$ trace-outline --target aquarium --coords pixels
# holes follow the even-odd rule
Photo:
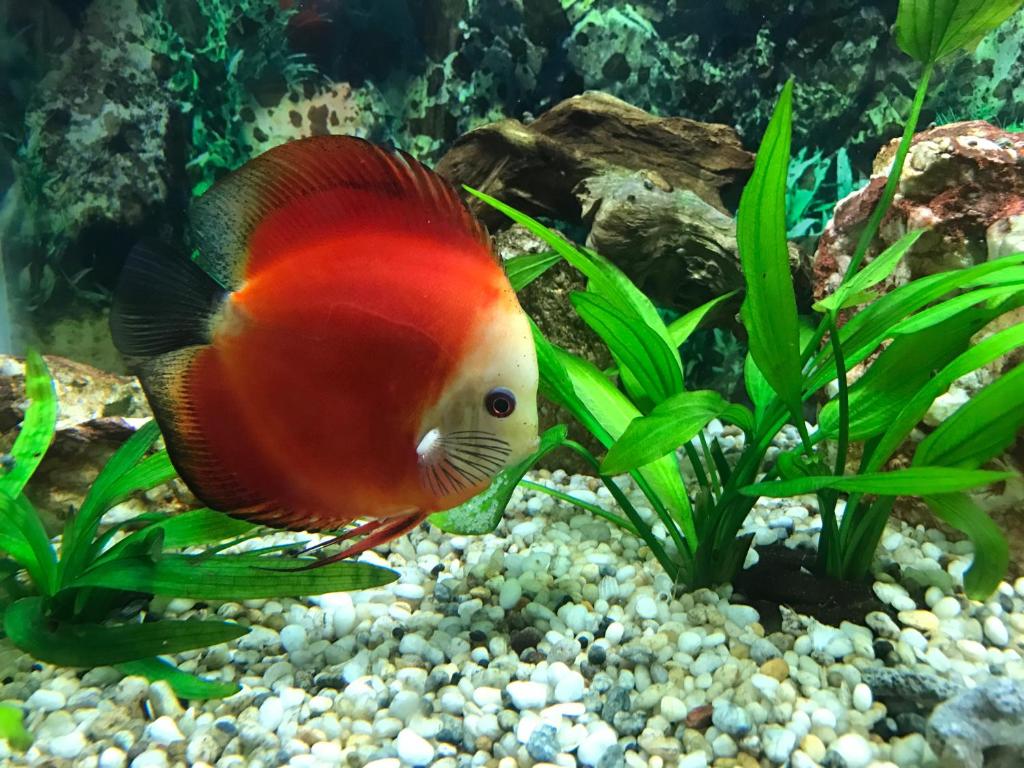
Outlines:
[[[0,765],[98,768],[428,768],[977,768],[1024,763],[1024,0],[655,1],[531,0],[0,0]]]

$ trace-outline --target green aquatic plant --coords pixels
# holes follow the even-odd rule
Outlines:
[[[126,673],[167,680],[178,694],[189,699],[227,696],[239,689],[237,684],[201,679],[176,668],[160,656],[230,641],[245,634],[249,628],[232,622],[193,618],[181,620],[148,615],[138,607],[140,597],[159,596],[191,598],[202,601],[260,599],[352,590],[384,585],[398,577],[393,571],[363,563],[341,562],[313,570],[297,571],[294,566],[312,561],[283,554],[278,546],[229,555],[226,550],[265,532],[262,528],[209,509],[197,509],[182,514],[148,513],[113,526],[102,523],[106,512],[129,497],[170,481],[177,475],[165,451],[150,452],[159,435],[155,422],[147,422],[116,452],[97,477],[80,507],[66,523],[58,549],[47,536],[36,510],[23,492],[55,436],[57,405],[53,383],[43,358],[31,352],[26,359],[25,383],[30,404],[0,480],[0,618],[3,636],[20,650],[43,662],[76,667],[116,665]]]
[[[856,179],[846,149],[841,147],[834,155],[825,156],[819,148],[810,154],[805,146],[791,160],[787,174],[786,201],[786,229],[788,238],[820,236],[831,217],[836,203],[861,187],[867,179]]]
[[[148,20],[154,49],[165,57],[170,70],[168,85],[190,123],[189,155],[187,165],[193,184],[193,195],[201,195],[223,171],[236,169],[251,157],[252,148],[247,146],[243,130],[243,114],[252,107],[254,93],[269,90],[282,94],[315,75],[316,69],[303,55],[292,53],[288,48],[287,24],[295,9],[285,10],[277,0],[203,0],[184,4],[166,0],[158,0]]]
[[[922,80],[884,191],[859,241],[840,289],[814,306],[820,317],[810,324],[798,314],[786,243],[786,194],[792,123],[792,83],[786,85],[767,129],[737,216],[737,239],[747,291],[740,316],[750,339],[743,380],[752,410],[711,391],[688,391],[678,349],[722,296],[666,325],[650,301],[615,266],[592,251],[576,248],[535,220],[480,192],[470,191],[537,235],[588,279],[587,289],[570,296],[576,311],[606,343],[617,365],[618,380],[553,345],[534,327],[543,394],[571,412],[608,451],[600,459],[572,440],[561,443],[588,459],[625,514],[624,528],[641,537],[668,573],[692,588],[730,580],[744,562],[752,537],[737,535],[758,497],[817,494],[823,524],[818,553],[818,570],[836,578],[857,579],[867,574],[896,495],[920,496],[936,516],[965,533],[974,544],[974,560],[964,579],[968,595],[981,598],[994,590],[1009,563],[1005,537],[965,491],[1007,479],[1013,474],[980,468],[1006,449],[1024,423],[1024,364],[984,389],[916,447],[911,467],[883,471],[932,403],[955,379],[1024,344],[1024,325],[1013,326],[972,345],[972,337],[992,320],[1024,304],[1023,253],[966,269],[926,276],[879,297],[873,289],[888,276],[923,232],[911,232],[859,269],[893,195],[918,119],[935,59],[991,29],[975,13],[995,24],[1021,3],[902,3],[896,36],[911,56],[924,51]],[[739,459],[730,463],[716,439],[708,439],[703,429],[714,417],[741,428],[745,439]],[[664,538],[640,516],[613,477],[626,471],[633,477],[666,531]],[[834,380],[839,392],[822,410],[813,434],[803,420],[804,404],[820,396]],[[798,427],[800,446],[767,461],[774,437],[788,421]],[[683,484],[676,449],[681,447],[697,481],[692,499]],[[548,262],[534,257],[514,271],[525,282]],[[861,363],[868,369],[853,385],[847,385],[847,370]],[[860,462],[849,475],[852,443],[860,445]]]

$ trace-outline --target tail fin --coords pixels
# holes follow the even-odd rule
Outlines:
[[[114,343],[122,354],[131,358],[148,358],[174,351],[185,347],[210,343],[209,322],[226,295],[225,291],[191,259],[171,252],[167,248],[150,244],[139,244],[131,252],[125,264],[115,293],[110,322]]]

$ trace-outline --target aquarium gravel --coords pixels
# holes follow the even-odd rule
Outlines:
[[[161,606],[164,614],[216,616],[253,625],[250,634],[233,643],[173,657],[182,669],[243,684],[240,693],[220,701],[180,702],[166,685],[101,667],[83,674],[25,661],[1,691],[5,699],[24,702],[35,744],[24,753],[6,751],[0,756],[9,765],[52,765],[54,757],[88,768],[158,768],[175,765],[252,766],[364,766],[370,768],[557,765],[602,768],[757,766],[876,768],[925,766],[936,759],[923,733],[928,707],[986,679],[1024,681],[1024,578],[1001,586],[987,603],[968,601],[961,593],[961,575],[970,561],[969,544],[949,541],[941,532],[894,521],[885,532],[872,590],[891,612],[872,611],[863,624],[843,622],[837,628],[783,609],[780,630],[767,632],[756,609],[733,597],[729,586],[673,596],[673,585],[635,539],[546,495],[519,490],[495,535],[449,537],[423,527],[365,558],[396,569],[402,577],[388,587],[309,599],[209,604],[174,599]],[[780,541],[790,548],[814,543],[822,523],[809,496],[802,504],[762,499],[747,524],[758,548]],[[592,478],[555,471],[531,476],[587,502],[610,506],[609,494]],[[280,542],[287,534],[274,534],[249,546]],[[917,576],[903,585],[892,578],[896,571]]]

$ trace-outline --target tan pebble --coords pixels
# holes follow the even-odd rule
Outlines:
[[[899,611],[898,616],[900,622],[907,626],[912,627],[925,632],[935,632],[939,627],[940,621],[936,615],[926,610],[910,610],[908,611]]]
[[[773,658],[766,661],[760,668],[760,672],[765,675],[781,682],[789,678],[790,672],[788,663],[783,658]]]
[[[801,743],[801,748],[814,762],[819,762],[824,759],[826,753],[826,749],[824,744],[820,738],[811,732],[805,736]]]
[[[743,643],[737,643],[730,648],[730,654],[736,659],[745,660],[749,658],[749,646]]]
[[[748,629],[752,632],[759,637],[765,637],[765,630],[762,624],[758,622],[754,622],[749,625]]]

